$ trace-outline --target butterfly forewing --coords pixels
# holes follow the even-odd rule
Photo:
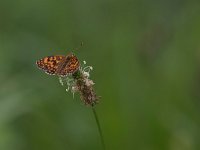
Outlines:
[[[66,57],[62,55],[56,55],[54,56],[48,56],[41,59],[36,62],[37,66],[41,69],[45,71],[47,73],[51,75],[55,75],[56,73],[56,71],[60,62]]]

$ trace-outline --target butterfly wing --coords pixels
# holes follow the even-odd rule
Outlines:
[[[62,55],[56,55],[54,56],[48,56],[41,59],[37,61],[36,60],[36,64],[38,67],[39,68],[45,71],[47,74],[54,75],[56,74],[56,70],[58,69],[59,63],[66,57]]]
[[[56,73],[61,76],[66,76],[70,74],[72,74],[77,71],[80,65],[80,64],[78,59],[75,55],[72,54],[68,55],[65,59],[65,60],[62,64],[60,63],[62,66],[58,67],[62,69],[57,70],[60,72]]]

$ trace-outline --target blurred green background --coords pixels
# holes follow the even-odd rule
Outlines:
[[[100,103],[96,108],[104,135],[107,150],[200,150],[200,15],[200,1],[196,0],[108,0],[36,0],[32,1],[22,0],[0,0],[0,150],[102,150],[97,128],[91,108],[84,106],[76,93],[74,100],[71,93],[67,93],[58,81],[57,76],[49,76],[36,67],[35,61],[45,56],[59,54],[67,54],[72,50],[80,45],[82,40],[85,46],[74,52],[81,61],[86,60],[88,65],[92,65],[94,69],[91,74],[91,78],[95,81],[95,88],[98,94],[102,97]]]

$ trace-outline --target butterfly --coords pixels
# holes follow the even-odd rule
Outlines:
[[[67,56],[61,55],[48,56],[41,59],[37,61],[36,60],[36,64],[40,70],[41,68],[46,73],[50,75],[66,76],[74,73],[79,69],[80,65],[78,58],[72,53],[69,53]]]

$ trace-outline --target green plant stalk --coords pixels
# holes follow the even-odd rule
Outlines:
[[[92,107],[92,109],[95,119],[98,129],[100,136],[101,142],[103,149],[104,150],[106,150],[103,136],[100,124],[96,111],[94,107]]]

